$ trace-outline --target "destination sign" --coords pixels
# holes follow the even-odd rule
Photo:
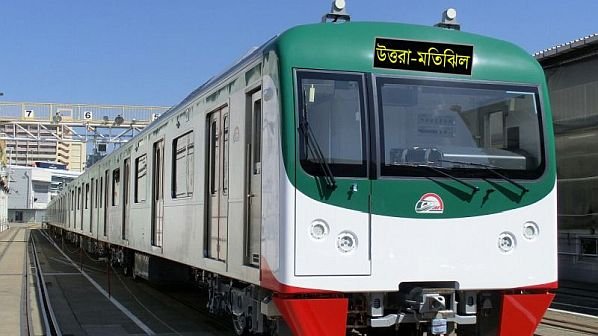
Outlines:
[[[430,42],[377,38],[376,37],[375,44],[374,67],[381,68],[433,72],[466,75],[471,75],[473,60],[473,46],[467,45],[459,45]]]

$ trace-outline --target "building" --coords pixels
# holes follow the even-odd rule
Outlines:
[[[36,124],[27,124],[23,125],[11,124],[0,125],[0,132],[10,136],[12,138],[6,141],[7,148],[8,162],[13,165],[31,166],[38,161],[55,161],[66,165],[69,170],[82,172],[86,165],[86,144],[82,142],[76,142],[72,141],[72,135],[68,129],[64,131],[66,133],[61,136],[67,141],[39,141],[31,138],[32,134],[36,138],[52,138],[53,134],[59,133],[63,130],[57,126],[47,125],[43,127]]]
[[[4,141],[0,139],[0,233],[8,228],[8,196],[7,198],[8,190],[7,170],[6,157],[6,145]]]
[[[94,153],[92,159],[96,160],[102,152],[102,145],[105,151],[107,144],[113,147],[126,142],[139,133],[142,129],[170,108],[169,107],[130,105],[102,105],[51,103],[15,102],[2,102],[0,104],[0,138],[6,141],[7,146],[8,162],[14,165],[31,166],[35,161],[57,162],[66,165],[69,170],[78,171],[83,171],[87,165],[86,160],[88,150]]]
[[[598,93],[598,35],[594,34],[580,39],[539,52],[534,55],[544,69],[551,97],[557,160],[559,240],[559,279],[598,283],[598,168]]]
[[[9,194],[8,201],[8,218],[10,222],[41,222],[45,214],[46,208],[51,199],[58,194],[62,187],[81,174],[80,172],[75,172],[67,170],[34,167],[30,167],[10,165],[7,170],[8,172]]]

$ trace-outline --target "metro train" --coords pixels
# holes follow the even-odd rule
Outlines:
[[[127,272],[150,280],[154,274],[187,274],[208,289],[208,307],[212,312],[230,314],[237,334],[360,335],[381,333],[403,335],[532,335],[554,295],[557,284],[556,175],[551,112],[543,70],[533,57],[519,47],[503,41],[460,31],[453,9],[446,10],[442,21],[434,27],[398,23],[352,22],[344,9],[344,1],[337,0],[321,23],[294,27],[266,42],[223,73],[212,78],[128,142],[97,163],[66,187],[48,206],[49,229],[97,253],[106,253]]]

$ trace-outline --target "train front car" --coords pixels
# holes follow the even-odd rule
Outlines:
[[[274,302],[295,335],[330,335],[398,329],[398,334],[531,335],[552,300],[557,283],[555,162],[550,110],[543,70],[531,56],[511,43],[445,28],[385,23],[348,23],[299,26],[280,35],[265,52],[264,131],[264,153],[282,153],[280,160],[272,155],[263,155],[263,223],[261,277],[263,286],[275,292]]]

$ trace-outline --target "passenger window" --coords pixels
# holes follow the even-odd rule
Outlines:
[[[172,192],[172,198],[192,197],[193,191],[194,158],[194,143],[193,132],[191,131],[177,138],[173,142],[173,151]]]
[[[147,171],[146,154],[141,155],[143,156],[138,157],[135,161],[135,175],[134,198],[134,202],[137,203],[146,202],[146,179]]]
[[[119,195],[120,175],[120,169],[116,168],[113,172],[112,183],[112,206],[118,206],[119,204],[119,200],[118,193]]]

